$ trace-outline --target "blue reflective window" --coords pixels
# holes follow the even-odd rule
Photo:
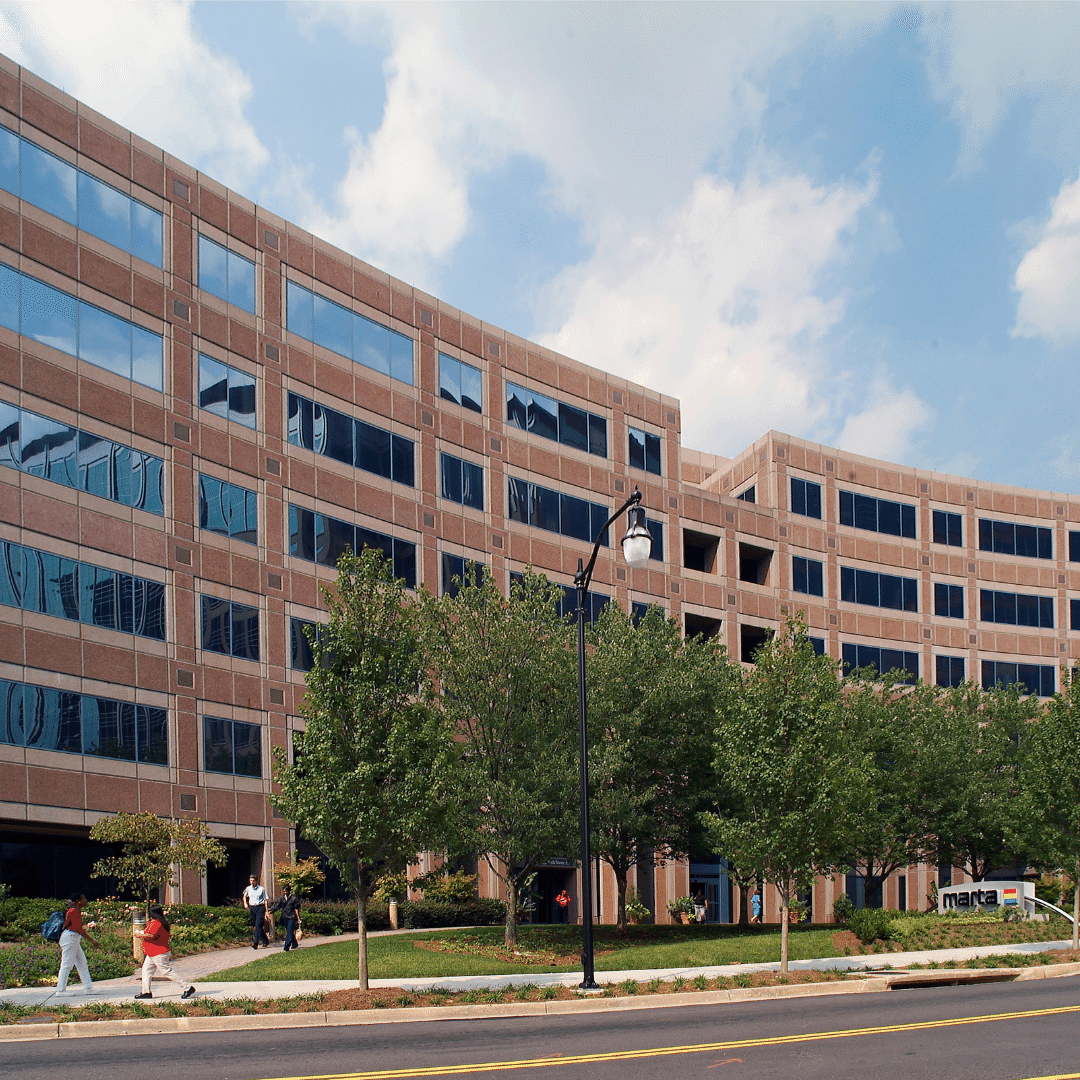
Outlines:
[[[0,186],[31,204],[102,240],[159,268],[162,264],[163,217],[161,213],[49,153],[31,142],[3,128],[0,132]]]
[[[255,263],[200,234],[198,244],[199,267],[198,272],[198,287],[231,304],[255,314]]]
[[[629,427],[629,465],[657,475],[661,475],[661,441],[660,437],[637,428]]]
[[[393,330],[314,293],[290,280],[287,285],[286,308],[287,330],[362,365],[410,385],[414,384],[414,341],[412,337]]]
[[[816,483],[799,478],[791,477],[791,512],[800,515],[821,519],[821,486]]]
[[[259,778],[262,776],[261,729],[259,725],[204,716],[204,771]]]
[[[841,567],[841,601],[911,612],[918,612],[918,580],[847,567]]]
[[[652,546],[649,559],[662,562],[664,561],[664,544],[663,527],[660,522],[647,519],[645,523],[652,537]]]
[[[752,504],[756,504],[756,484],[750,486],[735,496],[736,500],[745,501]]]
[[[508,478],[508,517],[532,526],[592,543],[608,519],[609,513],[606,507],[515,478]],[[660,529],[659,523],[646,522],[654,536],[654,558],[658,557],[656,553],[656,530]],[[601,546],[609,546],[608,532],[604,530],[601,536]],[[659,557],[662,561],[662,531]]]
[[[964,618],[964,587],[939,582],[934,584],[935,615],[953,618]]]
[[[168,715],[165,709],[140,705],[0,679],[0,743],[34,748],[164,765],[168,765]]]
[[[440,397],[478,413],[483,411],[482,373],[476,368],[444,353],[439,353],[439,379]]]
[[[257,492],[204,475],[199,476],[199,528],[257,545]]]
[[[607,423],[604,417],[595,415],[507,382],[506,386],[507,422],[521,429],[602,457],[607,457]]]
[[[254,376],[200,353],[199,358],[199,407],[214,414],[252,429],[256,429],[256,381]]]
[[[259,661],[259,613],[257,608],[203,595],[201,607],[201,632],[202,647],[206,650],[254,661]]]
[[[915,539],[915,506],[840,490],[839,496],[840,510],[840,524],[862,529]]]
[[[479,466],[444,453],[440,457],[441,469],[441,493],[443,498],[479,510],[483,510],[483,469]]]

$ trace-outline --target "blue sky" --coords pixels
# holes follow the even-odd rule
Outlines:
[[[140,134],[285,217],[477,317],[682,399],[685,445],[730,456],[771,427],[869,455],[989,480],[1080,493],[1077,373],[1080,344],[1080,5],[749,4],[206,4],[0,4],[0,51]]]

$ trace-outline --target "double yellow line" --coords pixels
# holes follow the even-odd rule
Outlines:
[[[1049,1016],[1080,1012],[1080,1005],[1053,1008],[853,1029],[777,1036],[773,1037],[610,1052],[606,1053],[557,1056],[519,1060],[442,1065],[319,1075],[307,1074],[273,1080],[411,1080],[415,1078],[453,1076],[560,1066],[643,1059],[805,1043],[862,1036],[898,1033]],[[1029,1079],[1034,1080],[1080,1080],[1079,1072]]]

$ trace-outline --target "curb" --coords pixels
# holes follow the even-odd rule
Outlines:
[[[856,980],[656,995],[483,1005],[479,1004],[435,1007],[195,1017],[170,1017],[14,1025],[0,1025],[0,1042],[158,1034],[348,1026],[613,1012],[746,1002],[760,1000],[859,994],[944,985],[972,984],[993,981],[1028,981],[1080,974],[1080,963],[1073,962],[1032,968],[976,969],[939,969],[914,972],[878,973]]]

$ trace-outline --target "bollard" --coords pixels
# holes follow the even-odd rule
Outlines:
[[[389,901],[389,919],[391,929],[399,929],[398,903],[396,900],[393,899]]]

